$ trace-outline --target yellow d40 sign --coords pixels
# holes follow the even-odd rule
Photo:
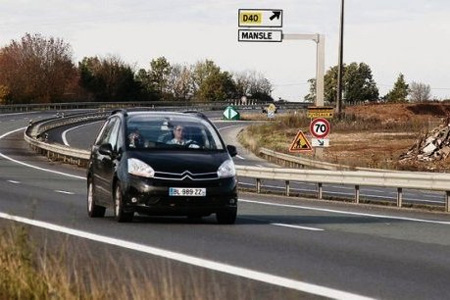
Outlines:
[[[282,27],[283,11],[279,9],[239,9],[239,27]]]

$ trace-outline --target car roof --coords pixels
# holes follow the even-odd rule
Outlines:
[[[120,109],[112,111],[111,115],[115,115],[120,113],[124,115],[125,117],[142,115],[168,117],[173,116],[197,118],[203,119],[207,119],[207,118],[203,113],[195,111],[177,112],[169,111],[165,111],[135,110],[131,110]]]

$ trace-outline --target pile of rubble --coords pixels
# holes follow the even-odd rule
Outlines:
[[[418,161],[427,162],[436,161],[445,159],[449,156],[450,152],[450,126],[448,118],[444,124],[434,129],[430,133],[423,137],[418,140],[416,144],[411,147],[408,152],[400,156],[400,162]]]

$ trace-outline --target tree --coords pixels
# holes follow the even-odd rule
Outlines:
[[[372,73],[370,68],[367,64],[354,62],[349,65],[344,65],[343,72],[343,88],[344,100],[349,103],[356,103],[366,101],[372,101],[377,100],[379,96],[379,92],[375,82],[373,79]],[[335,103],[337,95],[337,83],[338,67],[333,65],[326,73],[324,77],[324,100],[329,103]],[[304,97],[305,101],[315,101],[316,97],[316,79],[309,79],[308,82],[310,85],[310,93]]]
[[[130,66],[126,64],[119,58],[115,56],[109,56],[105,58],[93,57],[86,57],[79,63],[80,75],[80,85],[92,94],[95,100],[104,102],[117,101],[130,101],[135,100],[138,98],[140,90],[140,85],[134,78],[134,73]]]
[[[172,66],[168,82],[169,88],[173,96],[177,100],[189,100],[193,97],[192,86],[192,67],[180,65],[181,64],[176,64]]]
[[[210,75],[203,80],[196,94],[196,99],[199,101],[224,101],[227,99],[233,98],[236,94],[236,89],[231,75],[227,72],[222,72],[219,70],[215,70]]]
[[[237,73],[233,75],[237,96],[246,96],[255,99],[263,101],[273,101],[273,98],[271,97],[271,93],[273,89],[272,85],[268,79],[261,73],[254,71],[244,71],[246,72]]]
[[[308,82],[310,85],[309,94],[307,94],[304,98],[305,101],[308,102],[315,102],[316,100],[316,79],[312,78],[308,80]]]
[[[409,93],[410,101],[413,102],[429,101],[431,98],[431,86],[423,83],[418,83],[413,81],[410,85]]]
[[[336,66],[335,66],[334,66],[327,71],[324,77],[324,100],[330,103],[336,103],[337,91],[338,67]],[[346,78],[345,73],[346,65],[344,65],[343,68],[343,89],[345,93],[345,86],[346,86],[345,82]]]
[[[59,38],[47,38],[39,34],[32,35],[28,33],[18,41],[12,41],[6,46],[0,50],[0,85],[5,86],[8,91],[8,97],[11,103],[42,103],[55,102],[63,100],[69,83],[77,75],[75,67],[72,61],[72,53],[71,46]]]
[[[194,95],[196,95],[198,90],[199,90],[205,80],[211,75],[220,73],[220,67],[219,67],[212,61],[207,59],[204,61],[199,61],[193,66],[193,70],[191,75],[192,77],[192,87]]]
[[[363,63],[358,64],[354,62],[347,66],[345,70],[344,80],[345,84],[344,91],[344,98],[347,103],[355,104],[359,102],[366,101],[376,101],[379,97],[379,92],[375,82],[373,79],[371,69],[367,64]]]
[[[151,81],[149,73],[144,69],[139,69],[135,76],[135,80],[137,84],[139,87],[139,95],[138,99],[148,101],[160,99],[160,97],[156,91],[154,86]]]
[[[165,57],[158,57],[160,58],[153,59],[150,63],[150,69],[148,73],[151,82],[155,90],[159,95],[162,98],[169,93],[168,86],[168,79],[171,72],[171,68],[170,64]]]
[[[7,86],[1,85],[0,86],[0,105],[3,105],[7,103],[8,101],[9,95],[10,97],[10,92]]]
[[[401,72],[396,81],[392,90],[388,92],[388,93],[385,97],[388,102],[406,102],[406,97],[408,96],[409,90],[409,85],[405,83],[404,76]]]

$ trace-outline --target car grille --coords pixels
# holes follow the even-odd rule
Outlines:
[[[202,173],[192,173],[189,171],[185,171],[182,173],[178,173],[160,172],[156,171],[154,177],[155,179],[170,180],[178,181],[182,181],[186,179],[189,179],[193,181],[204,181],[218,179],[218,176],[216,172]]]

